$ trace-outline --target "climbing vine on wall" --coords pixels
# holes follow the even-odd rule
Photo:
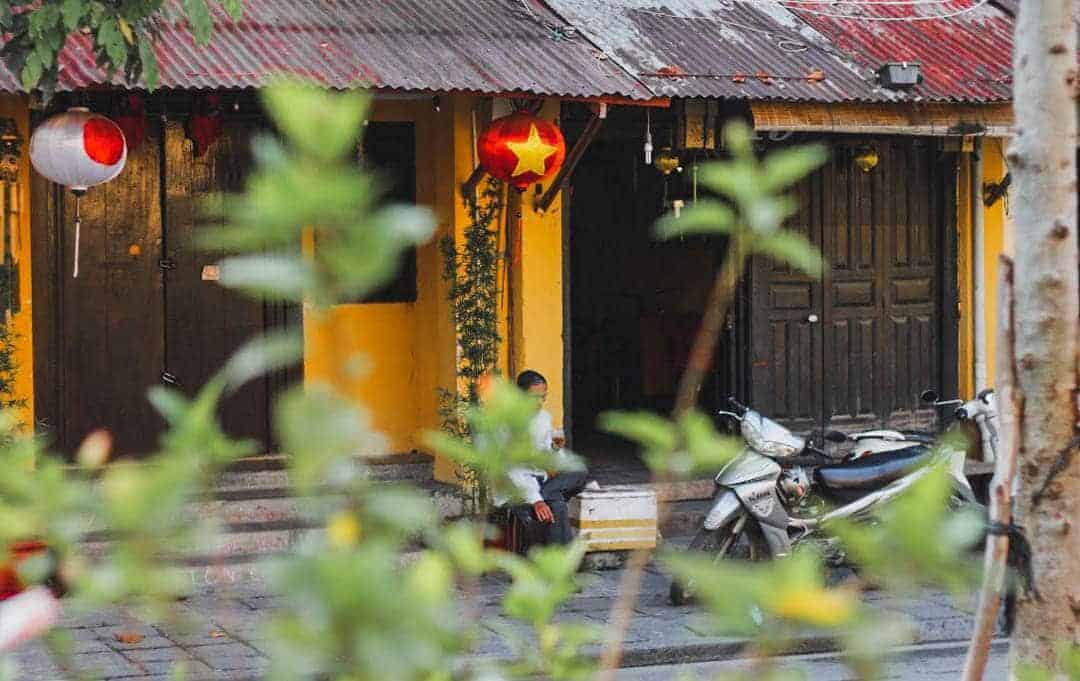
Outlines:
[[[15,395],[15,381],[17,366],[15,359],[15,336],[11,329],[11,324],[0,319],[0,410],[20,408],[26,405],[25,400],[17,399]]]
[[[473,221],[465,230],[463,243],[459,246],[450,235],[439,243],[444,259],[444,279],[450,283],[448,296],[457,333],[458,358],[457,365],[458,385],[452,390],[440,389],[440,412],[443,430],[462,438],[470,436],[467,418],[467,410],[478,401],[478,382],[481,377],[495,371],[499,355],[498,302],[499,298],[498,275],[499,254],[497,221],[503,206],[502,183],[488,177],[478,196],[467,191],[464,199]],[[479,478],[470,471],[465,471],[463,485],[476,513],[482,510],[486,502],[486,494],[479,483]]]

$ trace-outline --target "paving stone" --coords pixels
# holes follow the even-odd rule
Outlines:
[[[970,638],[974,625],[973,619],[966,617],[956,617],[932,620],[928,619],[916,621],[919,643],[965,640]]]
[[[176,644],[162,635],[158,630],[147,625],[140,624],[136,625],[130,625],[96,628],[91,630],[112,649],[121,651],[137,649],[170,647]],[[122,636],[132,634],[142,637],[138,641],[127,642],[120,640],[117,636]]]
[[[106,643],[98,634],[96,629],[71,629],[67,631],[73,642],[72,653],[108,652],[112,649]]]
[[[138,668],[118,652],[110,652],[106,653],[88,653],[71,656],[71,660],[75,669],[108,678],[134,675],[140,672]]]
[[[104,626],[115,626],[123,624],[131,619],[116,609],[107,609],[90,613],[75,613],[67,614],[61,619],[59,626],[70,629],[99,627]]]
[[[247,623],[242,626],[234,626],[224,629],[231,639],[241,642],[261,651],[265,645],[269,644],[269,637],[265,629],[265,622],[258,623]]]
[[[576,597],[563,604],[562,609],[566,611],[577,612],[583,612],[591,615],[600,614],[605,616],[610,610],[612,603],[611,599],[600,597],[589,596],[585,597]]]
[[[229,643],[203,646],[193,646],[187,650],[196,658],[204,662],[216,671],[223,671],[253,669],[257,669],[265,665],[266,660],[254,649],[242,643]]]
[[[697,635],[684,624],[652,617],[638,616],[633,619],[627,631],[626,638],[627,643],[647,642],[651,647],[664,647],[697,640]]]
[[[124,657],[129,658],[140,674],[144,676],[163,675],[170,675],[178,664],[182,664],[189,675],[206,676],[215,671],[199,660],[190,656],[183,650],[175,648],[163,648],[124,652]]]
[[[16,679],[24,680],[58,679],[62,677],[60,669],[53,661],[42,643],[33,643],[22,647],[14,652],[14,658],[18,668]]]
[[[255,611],[279,609],[289,605],[288,601],[283,598],[267,596],[247,598],[242,601],[250,608]]]

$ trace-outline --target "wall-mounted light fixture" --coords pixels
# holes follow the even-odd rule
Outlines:
[[[656,152],[653,165],[664,175],[668,175],[679,168],[680,164],[679,154],[669,147],[663,147]]]
[[[879,161],[879,157],[875,148],[868,145],[857,147],[852,159],[855,166],[859,168],[863,173],[868,173],[878,165]]]
[[[879,67],[876,72],[879,84],[884,88],[897,90],[910,88],[923,82],[923,76],[920,62],[888,62]]]

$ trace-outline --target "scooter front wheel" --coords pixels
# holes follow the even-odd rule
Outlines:
[[[701,528],[687,547],[687,552],[696,552],[714,555],[714,560],[762,560],[768,557],[768,553],[764,540],[756,526],[744,516],[733,518],[726,526],[713,531]],[[694,598],[694,583],[690,581],[685,583],[676,578],[671,583],[669,590],[669,599],[672,605],[681,606],[690,603]]]

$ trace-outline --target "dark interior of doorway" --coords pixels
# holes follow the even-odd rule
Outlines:
[[[575,450],[589,457],[591,466],[603,460],[626,460],[633,456],[630,444],[601,432],[597,417],[608,410],[644,410],[668,414],[725,244],[722,239],[692,238],[661,242],[653,236],[652,225],[680,200],[689,206],[693,192],[692,167],[705,159],[704,152],[682,152],[682,168],[666,175],[645,162],[643,149],[646,114],[640,108],[618,107],[609,110],[608,117],[573,175],[568,227],[568,377],[571,398],[567,411],[571,440]],[[698,400],[701,408],[714,409],[733,387],[731,342],[724,338],[716,356],[715,369]],[[660,150],[672,135],[672,116],[662,109],[649,112],[654,144]],[[562,123],[571,145],[591,113],[585,107],[566,107]]]

